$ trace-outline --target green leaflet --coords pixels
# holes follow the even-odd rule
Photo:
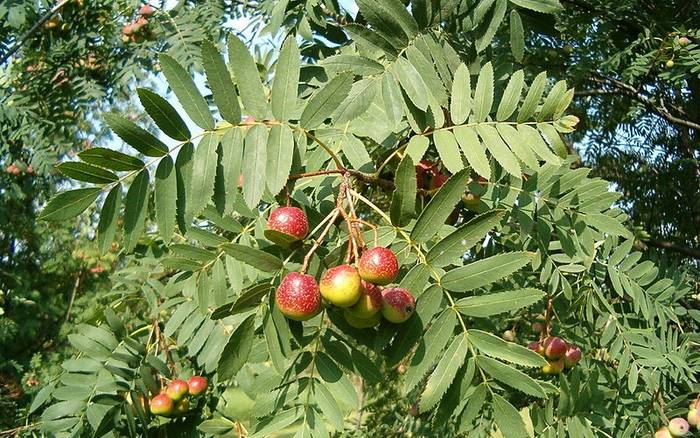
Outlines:
[[[395,189],[391,200],[390,213],[392,223],[398,226],[406,225],[411,218],[415,215],[415,208],[417,188],[415,166],[409,154],[407,154],[401,161],[397,168],[395,180]]]
[[[122,195],[121,188],[121,184],[116,184],[110,191],[103,204],[100,214],[100,218],[97,229],[97,238],[98,248],[101,254],[106,254],[109,250],[114,239],[121,206],[121,201]]]
[[[194,153],[193,164],[190,182],[190,189],[188,193],[190,197],[188,201],[188,211],[187,215],[190,217],[196,217],[210,201],[214,192],[214,188],[217,163],[217,149],[219,141],[218,137],[216,133],[208,133],[203,136]]]
[[[459,300],[455,303],[457,310],[466,315],[473,317],[486,317],[506,312],[517,310],[531,305],[542,299],[546,295],[543,291],[536,289],[526,288],[509,291],[492,293],[484,295],[474,296],[469,297]]]
[[[125,198],[124,221],[124,246],[127,251],[131,251],[135,247],[145,228],[145,221],[147,210],[149,186],[149,172],[145,169],[138,173],[132,182]]]
[[[419,406],[422,413],[430,409],[438,403],[454,379],[459,369],[463,364],[468,350],[467,346],[468,342],[466,335],[462,334],[454,338],[442,357],[428,380],[425,388],[421,395]]]
[[[272,88],[271,101],[272,113],[276,119],[285,121],[294,118],[297,101],[297,90],[299,81],[300,67],[300,54],[296,41],[292,35],[286,39],[281,48],[275,72],[275,76]]]
[[[502,96],[497,112],[496,117],[497,121],[504,121],[509,119],[514,112],[518,105],[524,84],[524,74],[523,70],[517,70],[511,77]]]
[[[65,162],[56,166],[56,169],[64,175],[77,180],[87,182],[98,184],[106,184],[114,182],[118,180],[118,177],[114,173],[98,167],[89,164],[77,162]]]
[[[207,103],[198,90],[193,80],[189,74],[177,61],[165,54],[161,54],[159,58],[161,67],[168,83],[187,114],[197,125],[204,129],[210,129],[214,128],[215,122],[209,110]]]
[[[231,34],[228,39],[228,46],[229,68],[233,71],[243,105],[246,113],[260,120],[264,119],[268,112],[268,106],[265,91],[256,64],[247,47],[237,36]]]
[[[157,157],[166,155],[168,152],[168,147],[152,134],[134,123],[114,113],[105,113],[103,117],[112,130],[125,142],[146,156]]]
[[[101,191],[101,189],[96,187],[90,188],[79,189],[61,192],[53,196],[40,214],[39,219],[50,221],[59,221],[72,218],[80,214],[89,206],[93,203]]]
[[[353,75],[349,71],[338,75],[331,80],[312,97],[307,103],[302,113],[300,120],[300,125],[307,129],[312,129],[316,128],[323,123],[325,119],[329,118],[336,109],[349,94],[353,81]]]
[[[481,176],[487,179],[491,178],[491,169],[490,164],[484,149],[475,130],[471,127],[467,126],[458,126],[453,128],[454,135],[471,167]]]
[[[457,203],[461,200],[461,196],[464,192],[469,178],[469,173],[467,169],[463,169],[451,177],[438,191],[420,215],[411,233],[411,238],[417,242],[424,242],[430,239],[442,225],[448,217]]]
[[[147,89],[142,88],[138,88],[137,91],[140,101],[146,111],[159,128],[167,135],[175,140],[186,141],[190,138],[191,134],[186,124],[177,111],[172,107],[168,101],[159,95]]]
[[[440,157],[443,163],[449,172],[455,174],[464,168],[460,149],[452,132],[444,129],[433,132],[433,139]]]
[[[494,74],[492,64],[489,62],[482,66],[478,79],[476,87],[474,92],[473,103],[474,118],[476,122],[484,122],[491,111],[494,98]]]
[[[466,292],[487,285],[507,276],[517,271],[530,262],[532,258],[532,254],[527,252],[510,252],[500,254],[476,261],[464,266],[451,270],[444,275],[441,282],[442,286],[449,290],[460,292]]]
[[[441,267],[455,262],[477,243],[484,240],[485,236],[495,227],[499,224],[505,213],[505,210],[491,210],[474,218],[440,241],[429,250],[426,256],[426,262],[432,265]]]
[[[248,207],[253,208],[259,203],[266,185],[267,147],[268,129],[263,125],[257,124],[252,127],[246,135],[244,144],[243,161],[243,194],[245,202]]]
[[[239,124],[241,120],[241,111],[239,106],[238,99],[231,76],[221,55],[216,47],[210,41],[206,40],[202,42],[202,62],[204,66],[208,83],[217,106],[223,118],[232,124]]]
[[[279,193],[285,185],[290,173],[294,151],[294,140],[292,131],[287,125],[275,125],[270,130],[267,143],[266,177],[268,190],[273,194]]]

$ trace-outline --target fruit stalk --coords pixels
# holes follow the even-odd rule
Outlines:
[[[304,258],[302,265],[300,269],[300,273],[305,274],[308,269],[309,264],[312,256],[323,241],[333,225],[335,220],[339,214],[338,208],[335,208],[324,221],[329,220],[322,232],[319,236],[314,242],[312,246]]]

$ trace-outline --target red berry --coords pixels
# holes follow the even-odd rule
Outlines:
[[[172,400],[177,402],[183,398],[187,395],[189,391],[188,384],[184,380],[178,379],[174,379],[167,385],[166,393]]]
[[[152,6],[148,4],[143,4],[138,11],[139,14],[147,17],[153,15],[155,11],[153,7]]]
[[[690,426],[688,422],[682,418],[678,417],[670,420],[669,422],[668,429],[673,437],[682,437],[686,435],[690,430]]]
[[[401,323],[409,319],[415,311],[416,307],[415,297],[407,290],[402,288],[387,288],[382,291],[382,296],[383,302],[381,311],[384,318],[393,323]]]
[[[167,416],[171,415],[174,411],[174,403],[171,397],[166,394],[158,394],[151,399],[149,405],[150,411],[154,414],[162,416]]]
[[[278,287],[275,297],[275,302],[278,309],[288,318],[300,321],[308,320],[318,314],[321,309],[321,297],[318,284],[313,276],[295,272],[286,275]]]
[[[371,249],[364,251],[358,262],[358,270],[361,277],[366,281],[376,284],[385,285],[394,281],[398,274],[399,270],[398,260],[394,254],[390,249],[382,247],[376,247]]]
[[[538,354],[543,355],[544,353],[544,349],[542,345],[538,342],[534,341],[529,343],[527,347],[533,351],[537,352]]]
[[[302,210],[296,207],[281,207],[272,211],[268,220],[267,228],[291,237],[296,240],[301,240],[308,234],[309,228],[307,216]]]
[[[569,346],[564,356],[565,368],[569,369],[573,367],[580,361],[582,354],[581,349],[577,346],[573,345],[569,345]]]
[[[543,341],[542,344],[545,350],[544,353],[547,359],[555,360],[561,358],[566,352],[568,347],[566,343],[561,338],[555,337],[550,336]]]
[[[198,396],[202,394],[206,391],[208,387],[208,383],[207,379],[201,376],[193,376],[188,379],[188,383],[189,393],[194,396]]]

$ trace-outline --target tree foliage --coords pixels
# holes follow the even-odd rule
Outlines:
[[[576,91],[545,73],[515,66],[526,53],[525,30],[548,25],[562,8],[558,1],[411,1],[358,1],[359,13],[354,17],[332,2],[263,2],[258,6],[269,15],[268,30],[288,33],[271,69],[263,70],[237,35],[229,35],[225,45],[208,42],[176,50],[201,52],[207,91],[194,80],[178,56],[159,55],[163,75],[183,112],[153,91],[141,89],[137,95],[159,135],[116,113],[103,114],[104,121],[130,149],[89,149],[59,170],[86,185],[57,193],[42,210],[43,220],[69,220],[96,203],[100,209],[97,239],[104,252],[116,237],[130,257],[127,267],[115,274],[111,302],[94,325],[82,325],[69,338],[79,355],[63,363],[61,376],[38,394],[29,410],[41,413],[42,430],[50,434],[143,435],[160,427],[168,433],[185,430],[208,435],[269,436],[282,431],[302,436],[326,436],[354,428],[369,434],[383,412],[365,400],[365,391],[386,403],[394,389],[372,392],[387,382],[396,383],[397,398],[411,401],[411,420],[400,426],[447,435],[560,436],[636,436],[650,434],[669,417],[680,413],[693,392],[698,365],[694,349],[697,312],[686,305],[691,291],[680,272],[643,258],[608,182],[581,166],[565,140],[579,122],[568,110]],[[359,330],[350,327],[332,305],[309,322],[288,321],[274,304],[275,288],[286,273],[301,270],[318,277],[327,268],[355,258],[366,245],[390,247],[398,256],[401,270],[397,283],[417,296],[416,314],[401,326],[384,321],[376,328]],[[211,378],[213,390],[182,418],[166,419],[148,414],[141,401],[158,393],[170,378],[201,373]],[[528,325],[542,318],[544,336],[553,333],[582,347],[582,363],[553,379],[542,374],[543,357],[522,345],[537,338]],[[301,206],[310,219],[313,241],[285,248],[266,239],[265,222],[273,207],[290,204]],[[440,164],[429,185],[413,171],[422,159]],[[498,49],[504,38],[510,42],[508,53]]]

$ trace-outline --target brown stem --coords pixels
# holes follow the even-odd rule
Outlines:
[[[314,242],[312,246],[309,251],[304,258],[303,263],[300,269],[300,273],[305,274],[308,269],[309,262],[312,256],[324,239],[329,232],[335,221],[339,213],[337,207],[329,216],[329,220],[326,226],[322,232],[319,236]]]
[[[548,295],[547,300],[547,305],[544,324],[545,325],[544,329],[541,333],[540,338],[541,341],[550,336],[551,332],[551,317],[553,309],[553,305],[552,304],[553,300],[551,295]]]
[[[76,295],[80,287],[81,280],[83,273],[82,268],[76,275],[75,283],[74,284],[65,318],[65,322],[69,321],[72,309]]]

